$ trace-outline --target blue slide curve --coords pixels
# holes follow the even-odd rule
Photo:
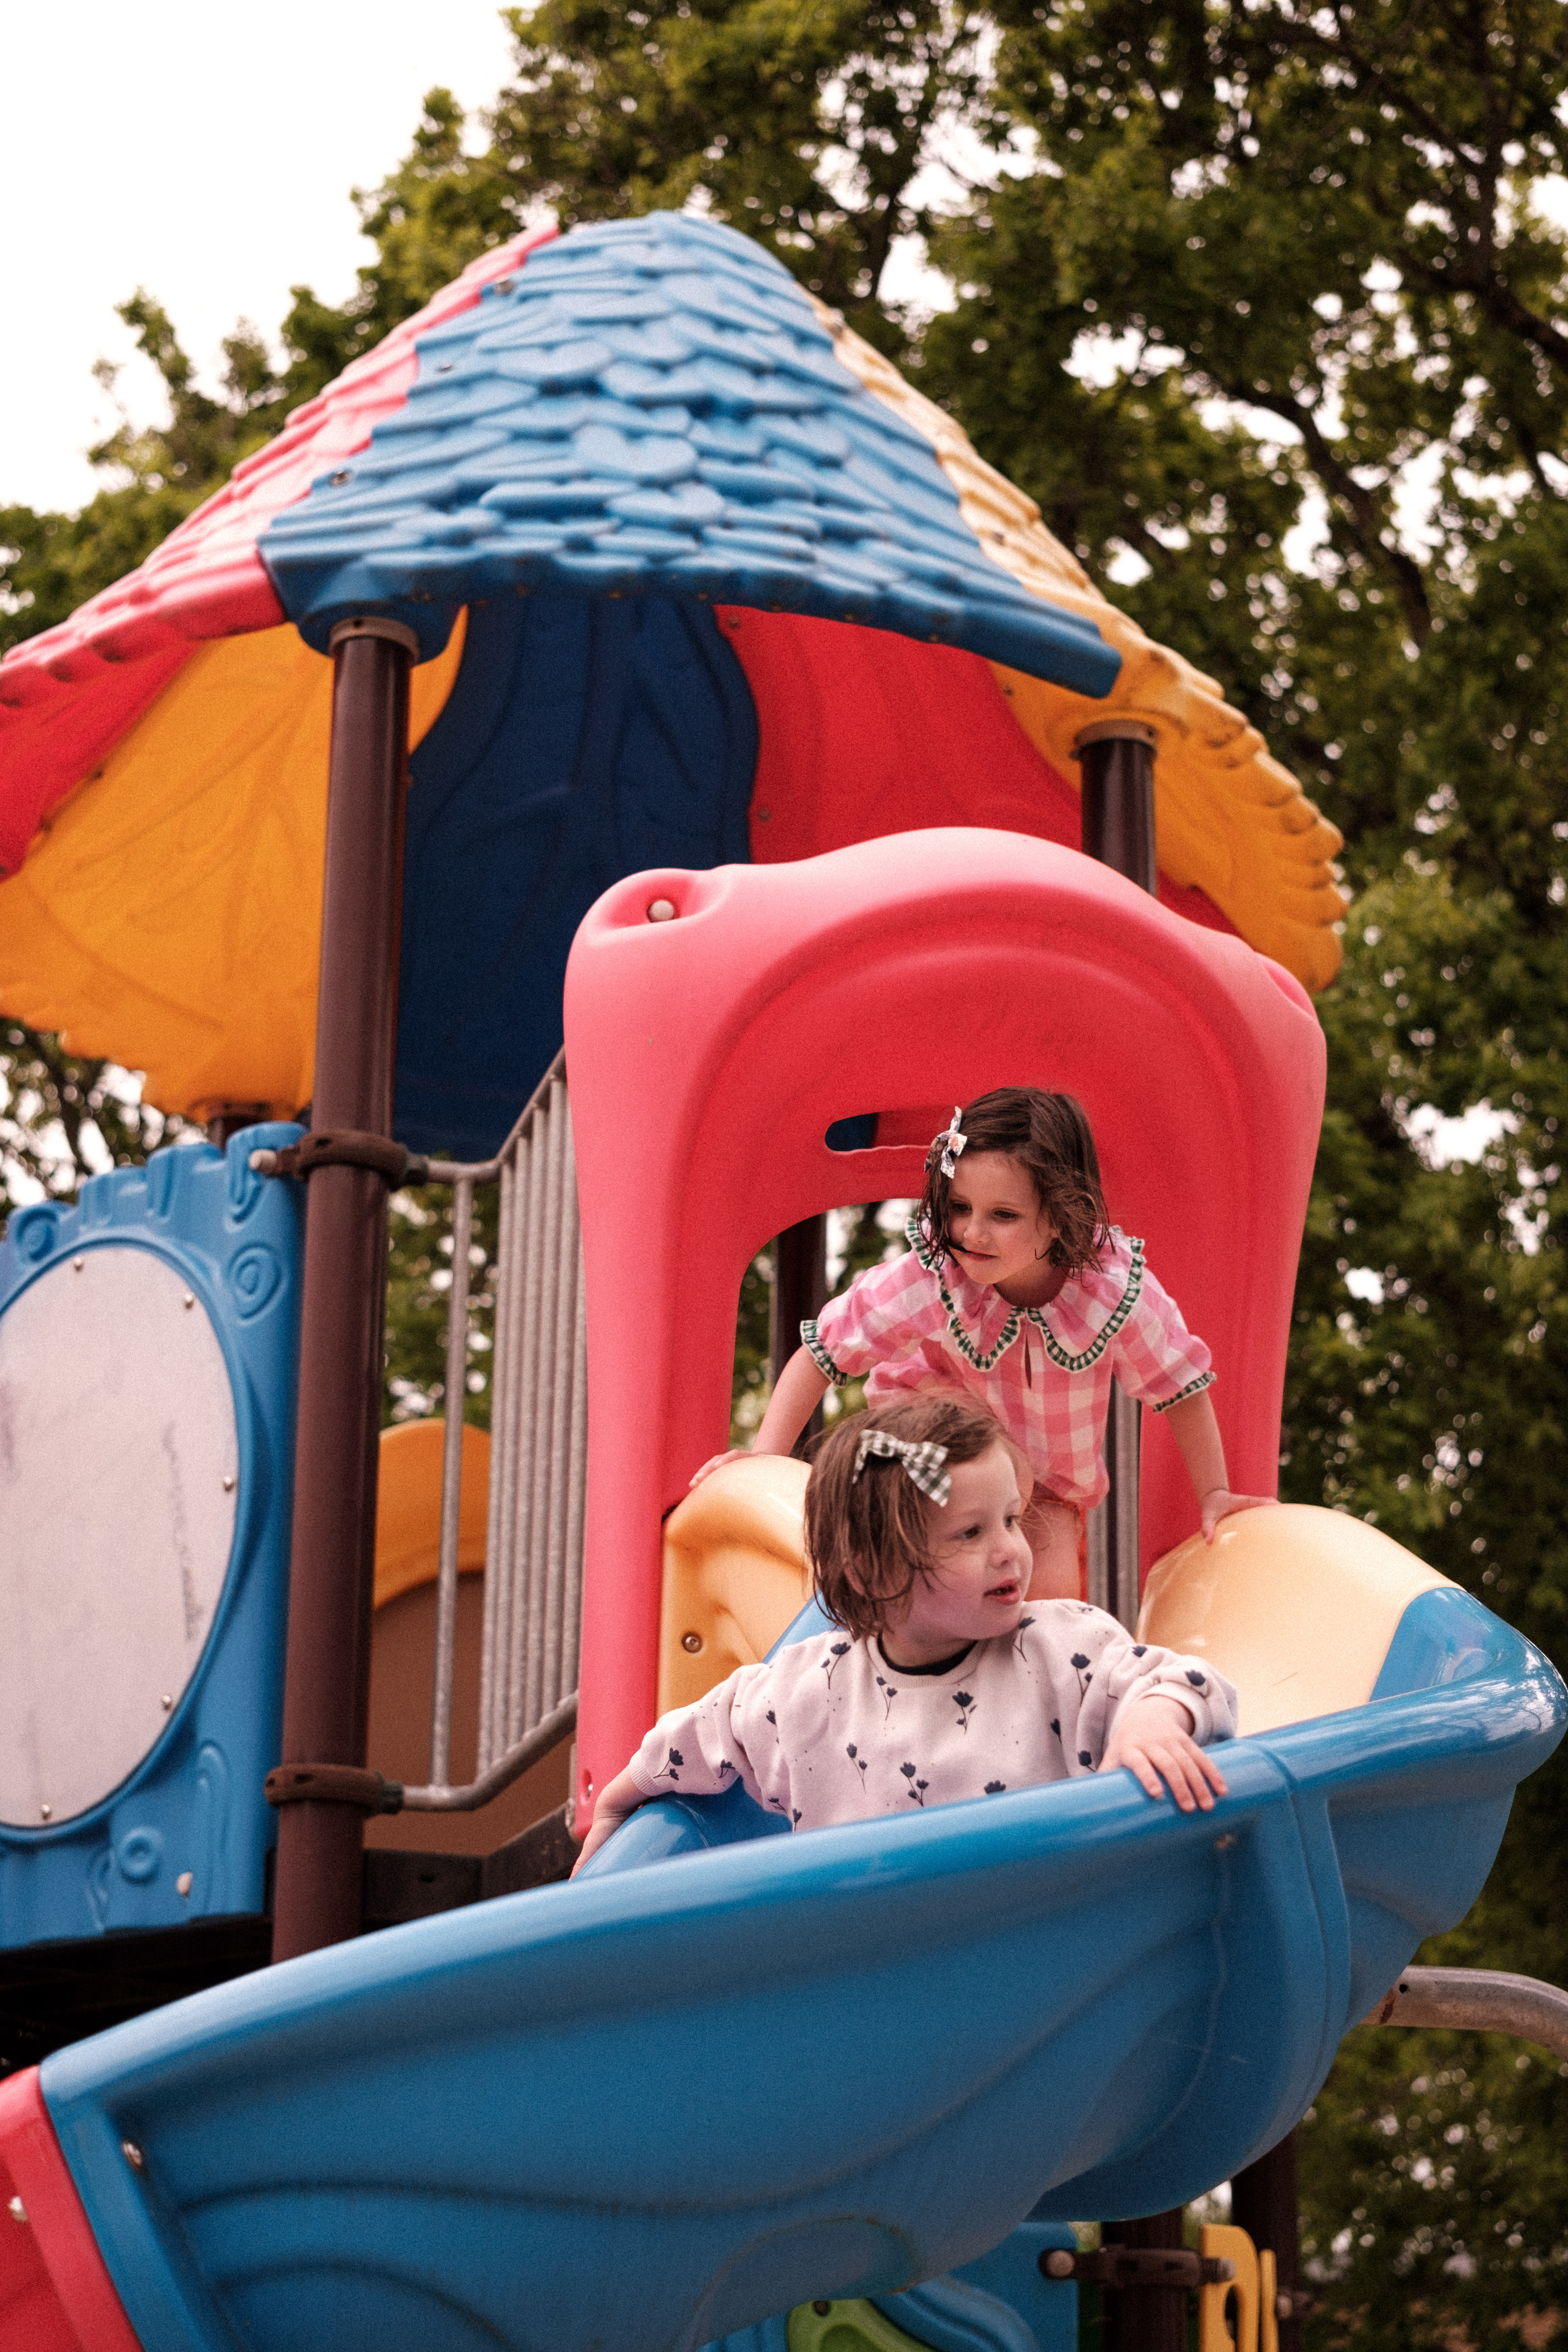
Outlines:
[[[1226,1754],[1230,1796],[1195,1819],[1151,1803],[1124,1772],[794,1837],[781,1834],[742,1795],[646,1807],[579,1879],[382,1933],[220,1987],[56,2054],[42,2068],[43,2093],[103,2255],[142,2343],[161,2352],[370,2352],[416,2342],[424,2352],[689,2352],[817,2296],[884,2296],[969,2263],[1024,2221],[1149,2213],[1190,2199],[1273,2144],[1313,2098],[1344,2032],[1377,2001],[1426,1936],[1460,1918],[1485,1881],[1516,1785],[1562,1737],[1568,1693],[1541,1654],[1457,1588],[1421,1594],[1401,1619],[1372,1704],[1236,1742]]]

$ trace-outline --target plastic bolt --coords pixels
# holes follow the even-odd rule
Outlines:
[[[1064,2280],[1073,2278],[1075,2266],[1074,2255],[1066,2249],[1055,2248],[1047,2251],[1040,2258],[1039,2268],[1045,2276],[1057,2280]]]
[[[188,1897],[191,1893],[194,1883],[194,1875],[189,1870],[179,1874],[175,1883],[177,1893],[183,1897]]]
[[[141,2173],[145,2168],[145,2158],[142,2147],[127,2137],[121,2142],[121,2153],[133,2170]]]
[[[654,922],[664,922],[675,919],[677,912],[674,903],[667,898],[659,898],[649,903],[647,911],[647,920]]]
[[[13,2195],[8,2201],[8,2210],[13,2221],[19,2224],[26,2224],[28,2218],[23,2201],[19,2196]]]
[[[187,1291],[183,1297],[183,1307],[187,1309],[194,1307],[195,1302],[194,1294]]]
[[[703,1648],[703,1639],[699,1632],[689,1631],[681,1636],[681,1646],[685,1652],[695,1654]]]
[[[79,1273],[83,1270],[85,1263],[84,1257],[77,1256],[72,1260],[73,1270]]]
[[[162,1696],[162,1708],[166,1712],[171,1710],[174,1703],[172,1695],[164,1693]]]
[[[52,1806],[47,1803],[44,1803],[40,1807],[41,1819],[46,1822],[52,1821]]]
[[[222,1485],[225,1492],[230,1492],[235,1488],[236,1479],[234,1474],[226,1474],[223,1478]]]
[[[822,2300],[816,2300],[813,2304],[812,2307],[815,2314],[825,2316],[831,2313],[832,2305],[829,2301]]]

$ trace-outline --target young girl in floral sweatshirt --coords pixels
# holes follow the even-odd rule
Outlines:
[[[1135,1641],[1113,1618],[1077,1600],[1026,1601],[1032,1553],[1020,1524],[1027,1496],[1028,1469],[994,1419],[967,1401],[931,1392],[841,1422],[824,1442],[807,1486],[805,1538],[817,1593],[836,1629],[784,1648],[769,1662],[742,1667],[694,1704],[662,1716],[626,1768],[600,1792],[583,1861],[638,1806],[659,1794],[716,1795],[740,1780],[755,1800],[801,1830],[969,1799],[1127,1765],[1152,1799],[1168,1790],[1182,1810],[1208,1809],[1226,1784],[1205,1744],[1235,1735],[1236,1690],[1203,1661]]]

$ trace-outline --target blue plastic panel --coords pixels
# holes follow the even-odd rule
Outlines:
[[[47,2060],[42,2088],[104,2258],[141,2339],[164,2352],[372,2352],[402,2341],[436,2352],[502,2346],[522,2352],[686,2352],[821,2295],[889,2295],[974,2262],[1024,2221],[1147,2212],[1184,2201],[1274,2144],[1316,2095],[1343,2032],[1431,1931],[1463,1916],[1489,1867],[1513,1786],[1562,1737],[1568,1693],[1539,1653],[1483,1611],[1485,1661],[1458,1679],[1229,1746],[1230,1796],[1195,1818],[1149,1801],[1125,1772],[801,1835],[745,1839],[654,1866],[614,1869],[349,1943],[200,1995]],[[140,2173],[121,2154],[128,2137],[146,2151]]]
[[[0,1254],[0,1316],[49,1269],[103,1246],[144,1248],[174,1268],[205,1309],[219,1339],[232,1390],[239,1447],[238,1507],[228,1574],[201,1659],[160,1738],[126,1780],[100,1804],[57,1828],[0,1828],[0,1948],[180,1924],[195,1916],[260,1912],[276,1818],[262,1798],[263,1777],[278,1759],[291,1494],[301,1223],[300,1187],[255,1176],[247,1163],[252,1149],[296,1140],[301,1129],[282,1124],[254,1127],[231,1139],[226,1154],[205,1145],[165,1150],[142,1168],[91,1178],[73,1208],[46,1202],[14,1213]],[[188,1871],[192,1892],[182,1896],[175,1882]]]
[[[633,600],[510,599],[470,612],[461,670],[447,706],[413,758],[405,857],[395,1133],[412,1148],[482,1160],[496,1151],[562,1044],[563,974],[574,935],[588,907],[623,875],[671,865],[704,868],[750,858],[747,814],[757,755],[757,722],[745,677],[710,612],[700,605],[650,596]]]
[[[419,373],[404,409],[376,426],[368,451],[346,459],[271,521],[257,544],[288,614],[323,650],[334,619],[380,608],[416,629],[426,658],[444,646],[459,606],[527,592],[588,598],[647,593],[841,619],[967,649],[1091,696],[1109,692],[1121,661],[1090,621],[1034,595],[985,553],[927,440],[840,364],[805,291],[775,259],[739,232],[689,215],[656,213],[639,219],[584,225],[536,251],[469,309],[419,339]]]

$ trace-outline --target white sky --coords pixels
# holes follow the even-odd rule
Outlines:
[[[308,281],[327,299],[342,300],[372,248],[358,236],[350,187],[375,185],[408,149],[426,89],[442,82],[469,109],[489,102],[507,77],[511,51],[493,0],[276,0],[258,12],[194,0],[1,0],[8,211],[0,357],[0,502],[74,509],[101,486],[81,455],[115,414],[90,374],[96,358],[127,359],[133,347],[113,308],[142,284],[163,303],[198,368],[212,368],[223,336],[242,314],[271,335],[287,308],[290,284]],[[139,422],[159,413],[158,384],[144,361],[124,370],[119,392]]]

